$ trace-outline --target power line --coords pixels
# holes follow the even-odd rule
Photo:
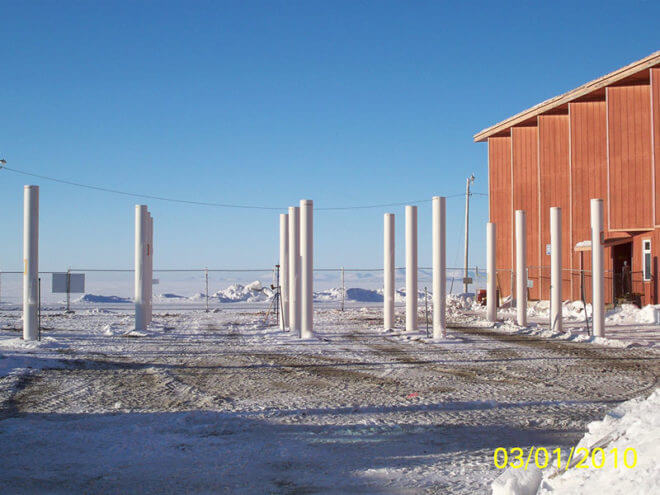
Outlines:
[[[288,207],[278,207],[251,205],[195,201],[149,194],[136,193],[71,181],[20,170],[9,167],[4,163],[0,163],[0,170],[5,170],[19,174],[38,178],[61,184],[114,194],[143,199],[147,199],[198,206],[206,206],[222,208],[266,210],[277,211],[285,211]],[[314,210],[334,211],[343,210],[371,209],[400,206],[430,203],[431,199],[424,199],[405,202],[386,203],[378,204],[350,206],[330,207],[318,207]],[[463,193],[446,196],[447,198],[463,197]],[[488,194],[480,193],[473,193],[471,194],[486,196]]]
[[[228,204],[194,201],[146,194],[134,193],[92,185],[84,184],[37,174],[11,168],[5,165],[2,169],[24,175],[38,178],[72,186],[132,197],[172,202],[192,205],[205,206],[210,206],[226,208],[260,209],[267,210],[281,210],[284,208],[247,205]]]

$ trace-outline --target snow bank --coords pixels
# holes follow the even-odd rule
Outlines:
[[[591,467],[584,469],[573,468],[556,477],[556,470],[548,470],[544,472],[545,478],[541,486],[540,494],[555,493],[567,493],[623,495],[660,493],[660,453],[660,388],[645,400],[637,398],[623,403],[608,413],[602,421],[591,422],[588,426],[588,431],[576,447],[592,449],[596,446],[603,448],[606,453],[604,466],[598,470]],[[637,463],[632,469],[624,465],[623,458],[624,452],[629,448],[635,449],[637,456]],[[611,453],[615,447],[618,451],[618,467],[614,467],[614,457]],[[628,454],[628,463],[632,463],[632,453]]]
[[[345,301],[358,302],[372,302],[370,303],[384,302],[383,289],[346,288]],[[334,302],[342,300],[342,288],[332,288],[330,289],[314,292],[314,300],[320,302]],[[400,303],[405,302],[405,289],[396,289],[394,297],[395,302]],[[418,299],[423,305],[424,296],[424,292],[420,291],[418,295]],[[431,300],[431,294],[429,291],[429,304]]]
[[[591,457],[584,463],[590,466],[586,468],[573,467],[566,470],[558,471],[555,465],[542,471],[531,465],[526,470],[507,468],[491,485],[493,495],[540,495],[552,493],[579,493],[583,495],[601,495],[605,493],[614,495],[645,494],[660,493],[660,466],[656,463],[660,456],[660,416],[657,412],[660,407],[660,388],[645,400],[638,398],[623,403],[608,413],[603,420],[589,423],[587,432],[574,449],[585,448],[591,451],[596,448],[602,448],[605,454],[605,465],[597,470],[591,464]],[[626,467],[623,460],[624,452],[630,448],[635,449],[637,456],[637,464],[631,468]],[[616,448],[618,452],[618,468],[614,464],[614,456],[611,450]],[[632,463],[633,455],[628,453],[628,463]],[[596,459],[600,463],[600,455]]]
[[[528,466],[527,470],[521,469],[515,469],[507,468],[491,485],[493,495],[536,495],[542,480],[543,474],[536,466]]]
[[[640,309],[636,306],[632,304],[624,304],[607,312],[606,321],[606,325],[634,325],[638,324],[649,325],[653,325],[659,322],[660,305],[648,305]]]
[[[167,300],[175,300],[188,299],[184,296],[172,293],[165,293],[157,296],[158,299]]]
[[[606,311],[606,320],[605,322],[607,326],[628,325],[655,325],[660,323],[660,305],[648,305],[640,309],[636,306],[632,304],[625,304]],[[562,305],[563,311],[563,316],[566,321],[573,321],[577,322],[585,320],[585,307],[582,301],[564,301]],[[528,311],[528,316],[538,318],[549,318],[549,301],[545,300],[529,304]],[[588,317],[592,317],[592,308],[591,304],[586,304],[586,312]],[[508,314],[516,310],[512,310],[507,307],[504,307],[499,310]]]
[[[237,284],[233,284],[225,289],[216,292],[210,297],[213,299],[223,303],[246,302],[257,302],[268,301],[273,295],[273,291],[268,288],[262,288],[260,281],[255,281],[247,285]]]
[[[84,295],[76,299],[75,302],[90,303],[129,303],[133,302],[133,299],[116,296],[112,296],[89,294],[84,294]]]
[[[10,338],[0,339],[0,348],[10,350],[30,350],[42,348],[49,349],[65,348],[66,346],[55,339],[51,337],[44,337],[40,340],[27,341],[20,337]]]

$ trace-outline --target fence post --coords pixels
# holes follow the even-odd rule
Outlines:
[[[275,267],[275,278],[273,286],[275,287],[275,294],[273,298],[273,303],[275,307],[276,320],[276,324],[279,323],[280,329],[284,330],[285,328],[283,322],[283,315],[281,314],[279,309],[281,297],[280,278],[280,266],[278,263]]]
[[[417,207],[408,205],[405,209],[406,221],[405,229],[406,249],[406,331],[416,331],[418,328],[417,315],[418,299],[418,276],[417,272],[418,268],[417,247]]]
[[[70,286],[71,270],[69,266],[67,269],[66,290],[66,312],[69,313],[71,312],[70,307]]]
[[[515,215],[516,243],[516,274],[517,324],[523,327],[527,327],[527,269],[526,265],[527,261],[526,236],[526,213],[522,210],[516,210]]]
[[[36,340],[38,335],[38,261],[39,223],[39,186],[28,185],[24,186],[24,242],[23,246],[24,258],[23,297],[23,340]]]
[[[342,286],[341,295],[341,311],[343,312],[345,308],[345,278],[344,267],[341,267],[341,288]]]
[[[208,314],[209,310],[209,292],[208,273],[208,269],[206,266],[205,271],[205,281],[206,307],[206,311]]]

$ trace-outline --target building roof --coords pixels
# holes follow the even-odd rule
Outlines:
[[[645,70],[660,65],[660,50],[644,58],[561,95],[549,99],[511,117],[485,129],[474,135],[474,142],[484,142],[490,137],[506,131],[512,126],[528,124],[541,114],[556,110],[568,103],[604,90],[605,87],[619,83],[634,82],[636,75]]]

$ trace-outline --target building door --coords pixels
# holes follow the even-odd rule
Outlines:
[[[612,246],[613,272],[613,292],[615,298],[629,298],[631,294],[632,290],[632,242]]]

